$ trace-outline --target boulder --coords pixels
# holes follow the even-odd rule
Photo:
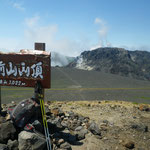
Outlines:
[[[74,130],[78,127],[81,126],[82,123],[78,120],[74,119],[72,122],[72,120],[68,121],[68,127],[70,130]]]
[[[55,120],[49,119],[47,121],[50,133],[59,132],[57,131],[62,131],[64,128],[64,126],[62,126],[61,121],[62,120],[58,117],[54,119]]]
[[[95,122],[91,122],[89,125],[88,130],[90,131],[95,135],[99,135],[100,137],[101,133],[101,132],[98,126]]]
[[[0,144],[0,150],[9,150],[8,146],[4,144]]]
[[[46,144],[46,140],[38,134],[32,133],[33,132],[22,131],[19,135],[18,142],[19,140],[19,150],[41,150],[45,148]]]
[[[8,140],[8,143],[7,144],[9,148],[9,150],[18,150],[18,141],[17,140],[11,141],[13,140]]]
[[[88,130],[87,129],[83,129],[77,132],[77,139],[80,140],[84,139],[86,134],[88,133]]]
[[[0,143],[6,144],[8,140],[9,139],[10,139],[14,140],[15,138],[16,130],[12,122],[10,121],[9,121],[2,123],[0,126]]]
[[[37,131],[42,133],[43,132],[43,128],[41,123],[37,120],[35,120],[32,124],[35,129],[36,131],[37,129]]]

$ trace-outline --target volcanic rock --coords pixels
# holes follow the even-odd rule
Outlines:
[[[11,121],[7,121],[7,122],[1,124],[0,127],[0,143],[2,143],[6,144],[8,140],[8,139],[12,139],[13,141],[15,138],[16,130],[12,122]]]
[[[8,146],[4,144],[0,144],[0,150],[9,150]]]
[[[91,122],[88,129],[90,131],[95,135],[101,135],[101,132],[98,126],[95,122]]]
[[[9,150],[18,150],[18,141],[17,140],[11,141],[13,140],[8,140],[8,143],[7,144],[9,148]]]
[[[45,148],[46,144],[46,140],[42,137],[34,133],[25,131],[22,131],[19,135],[19,140],[18,138],[19,144],[19,150],[41,150]]]

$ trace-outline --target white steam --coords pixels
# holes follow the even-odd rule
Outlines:
[[[101,47],[111,47],[111,43],[107,40],[108,28],[105,22],[106,21],[101,20],[103,19],[97,18],[96,18],[94,22],[96,24],[100,27],[99,28],[97,32],[99,36],[99,40],[97,44],[91,47],[91,50]]]
[[[52,52],[51,55],[51,65],[54,66],[65,66],[69,64],[69,59],[65,56],[55,52]]]

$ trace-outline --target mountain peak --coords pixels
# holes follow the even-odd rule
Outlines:
[[[81,55],[77,57],[74,61],[69,64],[68,67],[72,67],[80,69],[88,70],[92,70],[101,71],[114,74],[118,74],[124,76],[132,77],[134,78],[150,80],[150,53],[145,51],[130,51],[123,48],[111,47],[101,47],[103,48],[98,48],[94,50],[89,51],[85,51],[81,53]]]

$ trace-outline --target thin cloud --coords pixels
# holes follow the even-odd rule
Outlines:
[[[95,24],[98,24],[99,26],[99,31],[98,29],[99,36],[103,38],[107,36],[108,29],[105,22],[101,19],[100,18],[96,18],[95,20]]]
[[[40,16],[33,16],[35,17],[27,18],[25,19],[24,24],[25,24],[24,39],[23,43],[26,43],[26,47],[28,45],[33,45],[34,42],[42,42],[46,43],[46,46],[47,50],[53,51],[68,56],[75,56],[79,55],[82,51],[89,48],[86,40],[85,41],[83,40],[82,39],[77,41],[72,39],[61,37],[60,39],[59,34],[59,26],[56,24],[50,24],[45,26],[41,26],[39,23],[41,20]]]
[[[40,18],[38,15],[33,16],[35,17],[27,18],[25,20],[25,25],[30,28],[36,25],[37,25],[38,22]]]
[[[12,4],[14,8],[15,8],[20,11],[25,11],[25,7],[24,9],[23,4],[16,2]]]

